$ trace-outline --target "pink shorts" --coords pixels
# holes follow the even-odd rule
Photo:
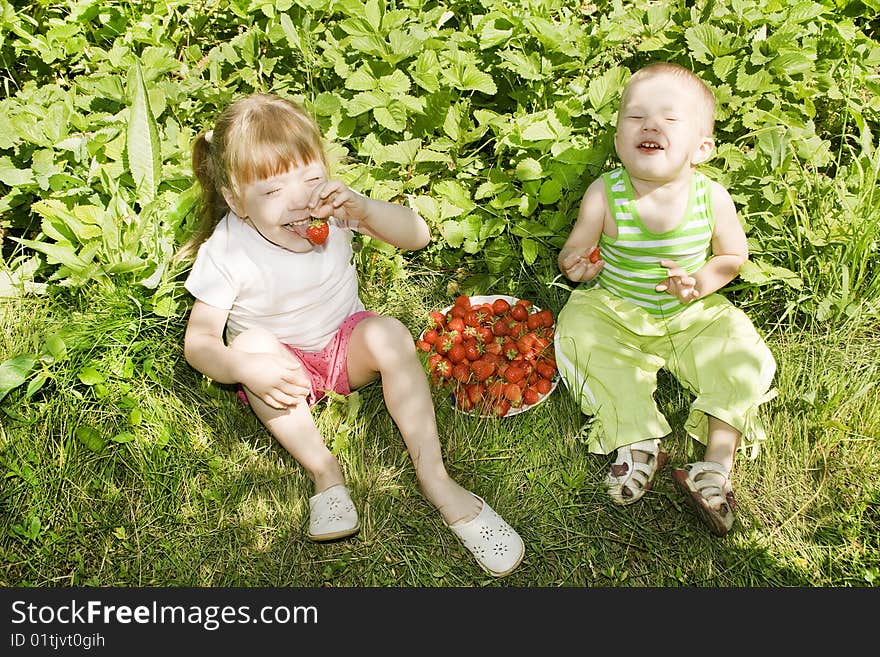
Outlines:
[[[347,356],[350,337],[356,325],[363,320],[377,315],[369,311],[360,311],[345,319],[330,342],[320,351],[305,351],[289,345],[284,345],[301,363],[310,380],[312,390],[307,397],[308,405],[312,406],[322,399],[328,390],[344,395],[351,394],[347,373]],[[240,384],[237,391],[240,399],[247,405],[248,400],[243,388]]]

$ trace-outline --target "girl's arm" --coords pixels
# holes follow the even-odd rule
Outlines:
[[[196,300],[189,318],[184,339],[184,356],[191,366],[208,377],[220,383],[241,383],[260,399],[273,408],[282,409],[295,405],[306,396],[311,388],[299,362],[288,354],[272,353],[249,353],[228,347],[224,343],[222,336],[229,312]]]
[[[196,300],[191,311],[184,336],[184,356],[191,366],[206,376],[220,383],[228,384],[240,382],[238,355],[225,345],[222,337],[229,311],[217,308]]]
[[[369,198],[352,190],[339,180],[330,180],[316,188],[311,197],[310,208],[313,216],[320,218],[328,218],[332,216],[344,221],[358,221],[358,231],[402,249],[412,250],[424,248],[430,241],[430,229],[422,217],[408,207],[398,204]]]
[[[570,280],[579,282],[593,280],[599,273],[605,263],[600,259],[595,262],[590,262],[590,254],[598,244],[604,227],[607,205],[605,197],[604,183],[601,178],[594,181],[589,187],[583,197],[576,222],[558,256],[557,262],[562,273]]]

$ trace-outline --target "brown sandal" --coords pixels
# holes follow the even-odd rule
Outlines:
[[[677,468],[672,471],[673,478],[679,489],[683,492],[688,503],[715,535],[724,536],[731,528],[734,522],[734,509],[736,504],[733,492],[730,485],[729,472],[717,463],[709,461],[701,461],[688,464],[681,468]]]

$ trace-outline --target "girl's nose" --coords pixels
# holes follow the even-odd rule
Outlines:
[[[287,200],[288,209],[292,212],[299,212],[301,213],[307,210],[307,206],[309,199],[309,195],[301,190],[294,190],[289,193]]]

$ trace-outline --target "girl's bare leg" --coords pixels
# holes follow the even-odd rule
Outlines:
[[[347,365],[350,387],[356,389],[381,376],[385,403],[402,436],[414,465],[420,488],[425,496],[439,511],[447,524],[451,525],[474,518],[481,510],[481,503],[469,492],[452,479],[447,472],[442,457],[432,398],[424,369],[416,353],[413,339],[407,328],[399,321],[391,317],[376,316],[361,321],[353,330],[349,344]]]
[[[306,471],[314,483],[316,493],[321,492],[332,486],[344,483],[344,478],[337,459],[328,449],[314,422],[308,405],[304,398],[297,405],[281,410],[271,407],[259,399],[245,388],[246,395],[255,414],[281,444]],[[279,358],[294,359],[294,356],[269,333],[261,330],[251,330],[237,336],[230,347],[249,353],[277,353]],[[308,378],[303,374],[304,385],[308,386]]]

